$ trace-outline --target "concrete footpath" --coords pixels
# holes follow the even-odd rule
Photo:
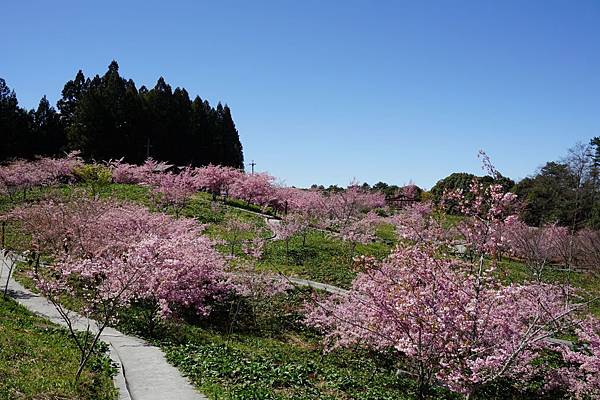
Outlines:
[[[119,372],[115,378],[115,384],[119,390],[119,400],[202,400],[207,398],[196,391],[187,379],[180,374],[178,370],[167,362],[161,350],[136,337],[126,335],[112,328],[105,328],[100,339],[110,345],[110,355],[119,367]],[[59,325],[66,326],[64,321],[51,303],[41,296],[31,292],[11,278],[8,283],[9,293],[11,297],[31,311]],[[74,314],[76,330],[85,330],[88,325],[93,329],[97,328],[95,322]],[[8,262],[0,252],[0,283],[3,290],[8,274]]]

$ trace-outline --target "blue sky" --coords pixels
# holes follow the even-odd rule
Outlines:
[[[182,1],[61,2],[55,1],[4,2],[0,27],[0,76],[15,90],[22,106],[35,107],[43,93],[55,104],[65,83],[81,68],[86,75],[103,74],[112,59],[117,59],[122,74],[141,85],[153,86],[161,74],[173,86],[181,86],[213,103],[229,103],[243,143],[246,161],[256,160],[258,170],[267,170],[291,185],[345,184],[352,180],[402,184],[411,181],[429,188],[439,179],[455,171],[481,173],[476,151],[485,148],[501,172],[517,180],[531,173],[546,161],[560,158],[576,141],[586,142],[600,131],[600,1],[434,1],[282,1]]]

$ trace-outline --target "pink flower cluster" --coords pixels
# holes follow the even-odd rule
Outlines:
[[[73,169],[82,165],[82,161],[78,158],[77,153],[71,153],[65,158],[60,159],[46,158],[40,158],[33,161],[17,160],[6,165],[0,167],[0,193],[4,192],[11,195],[17,191],[29,189],[33,187],[50,185],[69,180],[73,178]]]
[[[208,302],[220,298],[231,289],[224,259],[213,247],[213,242],[201,234],[202,226],[189,219],[176,219],[160,213],[152,213],[140,206],[93,199],[83,197],[67,202],[44,201],[38,204],[17,208],[11,212],[10,219],[19,222],[18,226],[31,236],[33,248],[37,251],[52,255],[54,260],[47,273],[38,276],[39,288],[49,296],[59,292],[84,291],[84,298],[89,300],[88,307],[97,311],[99,306],[109,301],[125,307],[133,299],[149,298],[160,304],[162,315],[169,315],[180,309],[193,308],[200,314],[206,314],[210,309]]]
[[[434,208],[432,202],[417,202],[404,207],[395,214],[387,219],[388,222],[395,226],[399,238],[424,245],[430,245],[439,246],[451,242],[452,234],[438,220],[434,212]]]
[[[229,194],[231,185],[243,176],[243,172],[234,168],[216,165],[211,165],[213,164],[197,169],[197,182],[198,186],[212,194],[215,200],[217,196],[222,195],[228,196]]]
[[[366,244],[374,240],[376,230],[383,221],[375,212],[369,212],[361,218],[353,220],[341,228],[340,233],[342,239],[353,244],[361,243],[362,244]]]
[[[194,169],[186,167],[176,174],[174,173],[166,173],[152,174],[148,181],[152,187],[152,192],[154,196],[156,203],[167,208],[172,207],[176,215],[183,209],[193,194],[197,193],[198,189],[197,180],[197,175]]]
[[[517,198],[515,194],[505,192],[500,185],[494,184],[486,186],[474,180],[470,188],[470,196],[466,196],[459,190],[444,193],[443,204],[453,204],[458,205],[459,210],[466,217],[456,227],[458,233],[461,237],[469,252],[475,255],[490,254],[495,257],[506,250],[506,245],[503,241],[503,230],[507,221],[516,218],[517,204]]]
[[[469,274],[470,267],[452,259],[437,259],[427,252],[416,248],[399,247],[382,263],[373,262],[368,269],[357,277],[348,296],[333,296],[310,307],[306,322],[324,331],[333,347],[360,344],[381,350],[394,349],[408,360],[412,374],[426,373],[427,381],[421,384],[431,385],[435,379],[454,391],[467,394],[473,392],[482,385],[500,378],[524,377],[531,372],[530,363],[546,345],[545,339],[555,332],[555,324],[563,326],[561,321],[567,313],[561,288],[556,286],[540,284],[501,286],[489,272],[480,276]]]
[[[577,344],[581,348],[575,348],[564,345],[560,346],[559,350],[562,355],[563,359],[567,362],[567,366],[553,372],[550,377],[554,380],[554,385],[561,384],[569,390],[576,399],[591,399],[600,398],[600,321],[591,317],[589,317],[579,323],[576,330],[579,341]]]
[[[150,158],[143,164],[139,166],[133,164],[123,163],[121,159],[110,163],[110,167],[112,175],[113,182],[125,184],[143,184],[148,183],[151,181],[154,174],[162,173],[167,169],[168,165],[162,162],[157,162]]]

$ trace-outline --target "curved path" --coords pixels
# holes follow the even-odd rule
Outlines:
[[[335,286],[323,283],[313,281],[301,278],[291,276],[283,275],[284,279],[293,284],[299,286],[308,287],[320,290],[333,294],[346,295],[350,292],[348,290]]]
[[[119,372],[115,378],[115,384],[119,391],[119,400],[206,400],[205,396],[197,392],[185,377],[181,375],[178,370],[167,362],[161,350],[138,338],[124,334],[108,326],[99,338],[110,345],[110,357],[119,367]],[[64,321],[53,306],[43,297],[28,290],[11,278],[8,282],[8,288],[11,297],[31,311],[46,318],[59,325],[66,326]],[[0,252],[0,283],[3,290],[8,272],[8,262]],[[95,322],[80,316],[76,316],[75,329],[85,330],[88,324],[92,330],[96,327]]]

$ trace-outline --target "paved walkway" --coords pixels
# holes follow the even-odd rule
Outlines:
[[[274,235],[267,239],[270,240],[281,240],[279,233],[277,228],[281,225],[281,220],[275,219],[271,217],[265,217],[264,219],[266,224]]]
[[[119,391],[119,400],[206,400],[206,397],[196,391],[186,378],[181,375],[177,369],[168,363],[160,349],[150,345],[138,338],[126,335],[112,328],[106,328],[101,335],[101,339],[110,345],[110,355],[119,367],[119,372],[115,379],[115,383]],[[8,283],[9,292],[11,297],[31,311],[63,326],[67,326],[54,307],[45,298],[26,289],[11,278]],[[8,274],[8,270],[5,258],[0,252],[1,277],[0,283],[3,290]],[[76,329],[85,330],[88,324],[93,328],[97,327],[94,322],[79,316],[75,324]]]
[[[341,295],[346,295],[350,292],[348,290],[335,286],[323,283],[313,281],[305,279],[288,276],[284,276],[286,280],[287,280],[293,284],[300,286],[310,287],[311,288],[321,290],[329,293]]]

